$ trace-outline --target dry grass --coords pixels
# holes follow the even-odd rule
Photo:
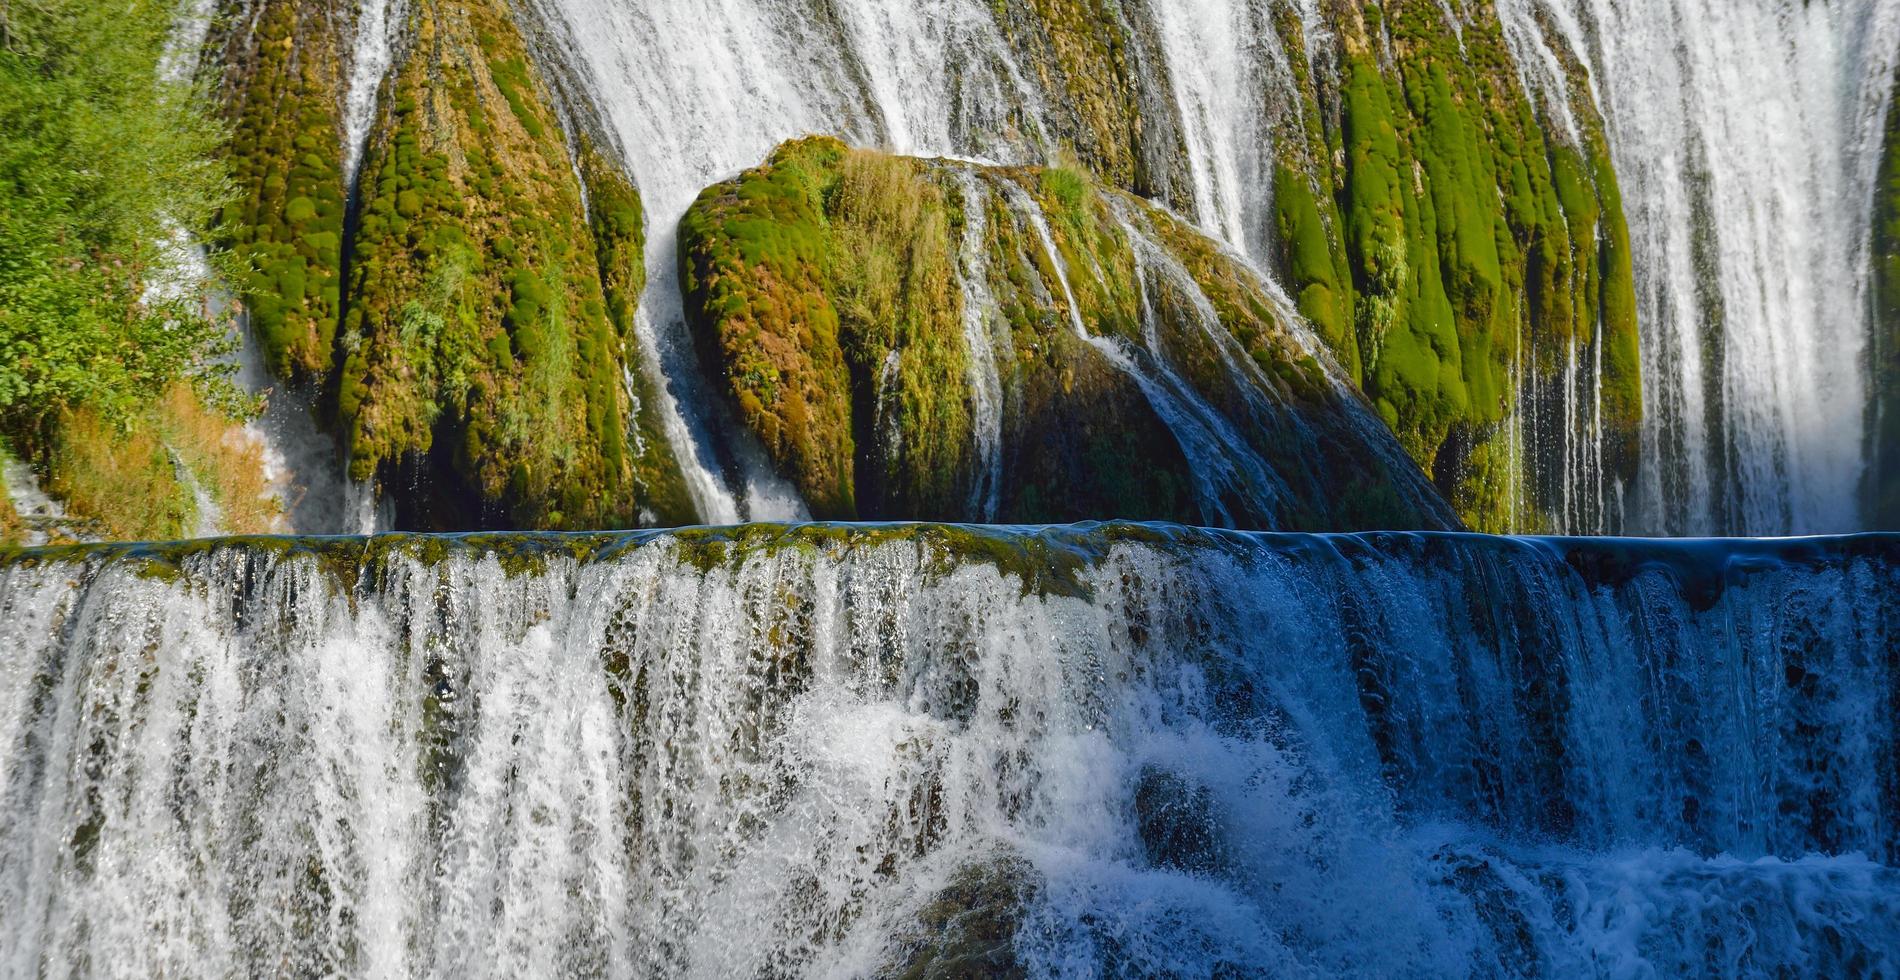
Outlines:
[[[0,471],[0,546],[4,546],[19,543],[23,537],[25,527],[12,503],[5,478],[4,471]],[[0,459],[4,459],[4,453],[0,453]]]
[[[156,540],[182,538],[193,524],[194,508],[190,493],[177,479],[164,445],[147,426],[137,424],[124,431],[89,408],[63,412],[55,428],[47,482],[48,491],[65,502],[69,513],[90,522],[100,538],[127,540]]]
[[[195,494],[179,472],[179,463],[208,491],[220,511],[216,529],[226,533],[261,533],[273,530],[282,508],[265,481],[260,446],[225,416],[207,407],[187,385],[170,388],[146,413],[120,428],[89,408],[66,412],[59,418],[49,456],[49,491],[65,502],[70,514],[88,523],[92,532],[107,540],[167,540],[191,536],[200,530],[200,516]]]
[[[265,480],[261,444],[241,427],[205,405],[188,386],[173,386],[156,408],[154,423],[166,443],[209,491],[221,511],[220,530],[226,533],[265,533],[275,529],[282,507]]]

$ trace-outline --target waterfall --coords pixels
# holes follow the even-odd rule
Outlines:
[[[1294,84],[1267,6],[1254,0],[1190,0],[1155,3],[1152,8],[1175,97],[1194,193],[1190,206],[1197,224],[1258,260],[1266,259],[1273,223],[1271,194],[1275,163],[1266,134],[1275,120],[1270,100],[1277,98],[1296,103]],[[1262,61],[1261,52],[1271,52],[1272,61]]]
[[[344,129],[345,183],[353,189],[376,114],[377,100],[382,81],[393,62],[393,36],[405,13],[404,0],[357,0],[354,23],[354,46],[350,54],[348,83],[344,98]]]
[[[989,194],[979,173],[971,167],[957,173],[965,223],[959,244],[958,276],[962,299],[962,325],[969,363],[968,377],[976,466],[969,499],[969,512],[986,522],[995,521],[1002,487],[1002,419],[1004,412],[1004,393],[999,371],[996,337],[999,326],[1006,338],[1008,327],[990,287],[986,237]]]
[[[1625,4],[1607,0],[1544,0],[1543,11],[1589,66],[1592,92],[1606,119],[1634,247],[1644,376],[1643,465],[1628,521],[1632,528],[1661,533],[1797,533],[1859,527],[1857,494],[1863,461],[1863,416],[1868,398],[1868,220],[1886,103],[1900,47],[1900,6],[1881,0],[1683,0]],[[1518,2],[1515,23],[1528,22],[1530,3]]]
[[[355,976],[893,974],[970,957],[1045,974],[1845,974],[1900,959],[1894,647],[1900,630],[1900,538],[1672,543],[1404,534],[1302,536],[1100,525],[1032,531],[828,526],[570,536],[320,539],[54,550],[0,557],[0,973],[28,976],[69,963],[116,975],[331,973]]]

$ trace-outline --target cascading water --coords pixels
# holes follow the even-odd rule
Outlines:
[[[713,521],[788,516],[802,510],[795,495],[741,447],[723,446],[721,421],[706,395],[679,304],[675,244],[676,220],[703,187],[756,163],[783,139],[818,131],[912,155],[960,157],[1014,163],[1044,163],[1058,155],[1044,112],[1050,98],[1016,62],[997,28],[995,12],[977,0],[949,0],[897,5],[862,0],[826,6],[799,0],[730,0],[712,6],[671,2],[633,4],[620,0],[538,0],[544,21],[563,27],[565,46],[623,147],[652,221],[648,243],[649,284],[640,308],[640,340],[652,359],[646,366],[666,400],[669,425],[702,515]],[[1234,94],[1274,75],[1256,63],[1258,45],[1236,36],[1223,42],[1220,62],[1204,59],[1198,41],[1222,22],[1273,35],[1266,17],[1248,4],[1222,3],[1219,21],[1211,12],[1166,11],[1162,50],[1182,82],[1178,112],[1193,114],[1188,151],[1197,200],[1182,203],[1249,252],[1266,235],[1270,158],[1260,136],[1268,124],[1260,97]]]
[[[1298,98],[1283,98],[1296,90],[1267,6],[1245,0],[1194,0],[1190,2],[1156,3],[1152,8],[1173,89],[1193,187],[1193,200],[1177,206],[1190,206],[1198,224],[1258,261],[1270,255],[1274,158],[1266,135],[1274,121],[1273,95],[1297,106]]]
[[[9,504],[24,526],[20,543],[27,546],[41,546],[50,542],[53,531],[78,540],[90,540],[81,528],[71,527],[64,505],[41,488],[38,478],[29,465],[0,452],[0,479],[4,480]]]
[[[1672,0],[1645,4],[1584,0],[1511,0],[1506,22],[1527,25],[1543,14],[1587,63],[1594,97],[1604,112],[1634,246],[1645,391],[1641,474],[1627,526],[1657,533],[1795,533],[1856,528],[1868,389],[1864,360],[1868,337],[1868,220],[1884,114],[1900,46],[1900,6],[1881,0]]]
[[[1149,301],[1147,277],[1140,259],[1142,245],[1153,249],[1129,223],[1124,226],[1136,251],[1136,276],[1140,289],[1144,348],[1131,350],[1120,339],[1094,334],[1085,325],[1070,281],[1067,263],[1055,243],[1043,210],[1025,190],[1011,182],[1002,182],[1004,198],[1016,223],[1030,230],[1052,268],[1075,335],[1137,386],[1157,416],[1173,435],[1188,461],[1204,521],[1231,527],[1236,522],[1229,501],[1243,501],[1257,514],[1273,513],[1281,484],[1268,465],[1226,418],[1171,369],[1156,334],[1156,318]],[[1198,287],[1188,282],[1189,295],[1199,297]]]
[[[394,54],[393,38],[405,12],[405,0],[360,0],[356,9],[348,85],[344,98],[344,147],[346,184],[354,187],[376,112],[378,94],[384,77],[392,65]]]
[[[317,540],[15,553],[0,564],[0,973],[28,976],[70,967],[117,975],[831,975],[1017,966],[1048,975],[1882,974],[1900,964],[1900,745],[1900,538],[1678,544],[1436,535],[1256,535],[1110,524],[1025,532],[894,526],[464,539]]]
[[[970,493],[970,512],[983,521],[995,521],[1002,484],[1002,420],[1004,412],[1004,392],[998,368],[998,324],[1007,337],[1007,325],[990,288],[986,237],[988,192],[975,169],[960,170],[958,182],[964,208],[964,226],[959,246],[958,280],[962,296],[962,323],[968,358],[972,428],[978,462]]]

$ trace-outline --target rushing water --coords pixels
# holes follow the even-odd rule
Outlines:
[[[855,974],[1013,961],[1043,974],[1704,975],[1890,973],[1900,961],[1899,538],[1677,543],[1427,535],[1248,535],[1133,525],[1038,530],[808,527],[562,537],[320,539],[14,554],[0,570],[0,972],[200,975]]]
[[[346,183],[354,187],[376,113],[377,101],[382,82],[391,67],[394,55],[394,37],[406,11],[405,0],[358,0],[355,13],[347,89],[344,94],[344,146]]]
[[[998,348],[1007,345],[1009,327],[990,286],[986,236],[988,191],[977,171],[965,168],[957,174],[965,225],[960,239],[957,275],[962,297],[962,324],[967,355],[973,437],[976,461],[969,499],[969,511],[977,520],[994,521],[997,515],[1003,475],[1002,422],[1005,395],[998,366]],[[999,330],[1004,341],[998,344]]]
[[[795,515],[803,510],[794,492],[771,476],[753,448],[724,434],[735,428],[707,396],[679,305],[675,245],[676,220],[703,187],[762,160],[779,141],[812,132],[836,133],[851,142],[911,153],[1022,163],[1046,163],[1058,155],[1046,117],[1049,97],[1013,58],[988,4],[973,0],[894,4],[861,0],[829,5],[793,0],[724,0],[715,4],[610,0],[540,0],[547,21],[564,27],[566,46],[623,146],[650,215],[649,286],[642,302],[640,339],[653,358],[646,368],[661,384],[669,425],[700,510],[713,521]],[[1250,47],[1228,40],[1224,60],[1182,88],[1181,110],[1195,114],[1188,162],[1203,201],[1187,201],[1210,227],[1238,235],[1237,247],[1264,240],[1267,172],[1252,100],[1223,95],[1224,86],[1257,77]],[[1185,71],[1196,31],[1218,30],[1220,23],[1266,28],[1263,18],[1232,5],[1217,21],[1186,10],[1171,14],[1165,54]]]
[[[1642,335],[1646,417],[1642,444],[1643,472],[1630,525],[1662,533],[1779,533],[1848,530],[1861,525],[1857,495],[1863,464],[1863,417],[1868,397],[1868,226],[1885,109],[1900,52],[1900,6],[1886,0],[1670,0],[1635,4],[1610,0],[1554,0],[1552,21],[1590,66],[1593,91],[1606,117],[1634,246]]]

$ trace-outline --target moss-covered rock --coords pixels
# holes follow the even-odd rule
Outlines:
[[[832,138],[787,142],[762,166],[705,191],[681,222],[681,259],[688,319],[736,412],[820,518],[1066,520],[1106,515],[1265,527],[1438,526],[1451,520],[1429,487],[1316,357],[1261,282],[1209,240],[1163,211],[1069,169],[985,168],[850,149]],[[998,446],[984,447],[977,431],[981,412],[992,411]],[[973,487],[998,475],[993,509]],[[996,392],[978,392],[985,372],[994,372]]]
[[[1527,517],[1507,505],[1517,491],[1554,496],[1565,473],[1540,473],[1500,445],[1522,394],[1559,377],[1573,347],[1588,365],[1600,344],[1604,460],[1611,477],[1630,478],[1642,405],[1629,239],[1599,116],[1582,94],[1568,107],[1541,106],[1525,91],[1492,10],[1467,10],[1457,25],[1434,0],[1386,0],[1382,3],[1330,5],[1326,20],[1336,46],[1337,72],[1314,72],[1296,52],[1296,76],[1314,87],[1304,139],[1283,140],[1276,202],[1281,268],[1304,313],[1354,374],[1384,420],[1473,525],[1494,530],[1522,529]],[[1573,142],[1555,125],[1551,109],[1566,109],[1582,130]],[[1581,66],[1572,59],[1573,92],[1588,92]]]
[[[267,364],[281,377],[320,377],[330,370],[341,307],[340,292],[347,192],[343,175],[341,106],[348,81],[343,60],[350,14],[328,0],[266,0],[226,12],[213,44],[225,67],[223,91],[232,130],[228,159],[240,194],[219,221],[223,245],[241,251],[254,267],[239,289]]]
[[[1872,528],[1900,529],[1900,73],[1896,74],[1894,94],[1886,121],[1883,156],[1876,180],[1871,245],[1873,308],[1872,335],[1872,395],[1868,430],[1870,443],[1866,514]]]
[[[986,864],[971,865],[957,872],[920,912],[914,925],[900,931],[896,958],[878,971],[883,975],[910,980],[951,980],[955,978],[1017,978],[1029,976],[1015,949],[1015,937],[1042,887],[1040,876],[1028,862],[1011,854]]]
[[[229,23],[222,42],[235,130],[231,154],[244,199],[223,218],[224,239],[252,257],[257,269],[243,296],[270,368],[281,377],[314,380],[326,389],[322,421],[339,434],[354,477],[396,486],[399,523],[433,529],[606,527],[691,521],[696,517],[659,419],[660,403],[638,364],[634,314],[644,282],[644,216],[638,196],[609,147],[561,112],[529,53],[511,7],[500,2],[408,4],[396,66],[384,82],[356,190],[356,214],[346,224],[340,112],[346,75],[338,53],[356,12],[325,0],[268,0]]]

